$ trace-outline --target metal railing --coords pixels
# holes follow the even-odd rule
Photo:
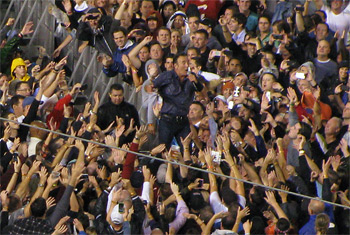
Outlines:
[[[61,38],[55,38],[56,25],[54,16],[49,13],[48,8],[54,5],[54,0],[11,0],[1,23],[1,27],[3,27],[9,17],[16,16],[14,25],[12,27],[13,30],[20,30],[28,21],[33,21],[34,25],[34,31],[30,38],[28,45],[22,49],[29,55],[37,55],[36,45],[40,45],[45,47],[49,55],[52,55],[55,48],[55,41],[58,42],[63,41],[68,34],[68,32],[64,32]],[[102,71],[102,65],[97,62],[96,58],[98,54],[98,51],[90,47],[86,47],[82,53],[78,53],[79,41],[75,38],[61,53],[61,57],[68,55],[68,62],[67,67],[71,70],[71,75],[69,79],[69,84],[73,84],[78,82],[88,84],[88,89],[84,92],[90,101],[92,100],[94,91],[98,91],[102,94],[101,99],[102,103],[107,98],[110,85],[116,82],[124,83],[122,81],[119,77],[108,78]],[[134,88],[126,84],[124,84],[126,100],[134,103],[138,110],[140,105],[132,101],[137,101],[137,95]]]

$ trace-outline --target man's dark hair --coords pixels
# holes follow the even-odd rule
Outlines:
[[[151,47],[155,45],[159,45],[160,48],[162,48],[160,43],[157,41],[152,41],[149,43],[149,47],[151,50]]]
[[[194,33],[198,34],[196,33],[204,35],[206,40],[207,38],[208,40],[209,36],[208,32],[204,29],[200,29],[198,30]]]
[[[275,21],[272,26],[276,26],[279,32],[285,31],[284,32],[287,34],[289,34],[291,30],[289,25],[286,21],[282,20],[277,20],[279,21]]]
[[[235,216],[230,213],[228,215],[221,219],[223,220],[221,222],[223,229],[231,230],[233,227],[236,221],[236,216]]]
[[[196,66],[202,66],[201,59],[200,57],[192,57],[191,60],[194,60]]]
[[[321,10],[316,10],[315,13],[316,15],[316,12],[319,12],[323,14],[326,21],[327,17],[327,13],[325,11]]]
[[[242,24],[242,28],[245,28],[246,22],[247,24],[247,19],[244,14],[240,13],[236,13],[231,17],[234,19],[239,23],[237,24]]]
[[[13,109],[13,105],[18,105],[21,99],[25,99],[25,97],[21,95],[15,95],[11,98],[10,105]]]
[[[113,32],[113,33],[122,32],[124,35],[125,36],[129,35],[128,34],[127,30],[123,27],[121,26],[117,27],[116,27]]]
[[[204,114],[206,110],[205,106],[200,102],[198,101],[193,101],[192,104],[194,104],[199,105],[201,109],[203,112]]]
[[[28,84],[29,86],[29,83],[25,81],[19,81],[21,82],[16,83],[15,87],[15,91],[17,91],[19,89],[22,84]]]
[[[221,195],[224,202],[227,206],[231,205],[233,203],[238,201],[238,197],[236,193],[228,187],[223,187],[221,191]]]
[[[174,60],[173,63],[176,64],[177,63],[179,58],[183,56],[187,57],[187,55],[183,53],[179,53],[174,56]]]
[[[299,131],[299,134],[303,135],[304,137],[305,135],[306,140],[309,140],[311,137],[312,130],[311,126],[303,122],[300,123],[301,127]]]
[[[31,213],[34,217],[40,217],[44,216],[47,208],[46,205],[46,200],[44,198],[40,197],[36,199],[35,199],[33,203],[32,203],[30,207]]]
[[[122,90],[124,93],[124,89],[122,85],[118,83],[114,83],[116,84],[111,85],[110,90],[111,93],[112,91],[113,90]]]
[[[165,30],[169,32],[169,36],[171,34],[171,30],[168,28],[164,26],[161,26],[158,30],[157,35],[158,35],[160,30]]]
[[[198,55],[200,55],[200,51],[199,48],[194,47],[190,47],[186,50],[188,51],[189,50],[195,50]]]
[[[327,28],[327,32],[329,32],[329,25],[328,24],[324,22],[319,22],[321,23],[318,23],[316,27],[321,24],[326,26]]]
[[[260,18],[264,18],[268,20],[271,25],[271,19],[267,14],[263,14],[259,16],[258,20],[259,22]]]

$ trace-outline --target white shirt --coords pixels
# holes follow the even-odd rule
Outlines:
[[[329,7],[324,5],[323,5],[321,9],[322,10],[326,12],[327,16],[326,22],[329,26],[329,28],[335,32],[338,31],[340,36],[341,35],[344,29],[346,31],[345,42],[346,44],[347,40],[347,36],[350,30],[350,15],[349,13],[345,13],[344,11],[337,15],[333,13]]]

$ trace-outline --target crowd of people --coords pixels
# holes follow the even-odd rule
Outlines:
[[[1,120],[0,146],[1,202],[1,234],[279,234],[350,234],[350,100],[350,2],[346,0],[266,1],[238,0],[159,0],[56,0],[49,10],[56,23],[57,34],[55,50],[50,55],[42,45],[34,57],[21,50],[35,29],[34,22],[28,22],[18,31],[11,29],[16,19],[10,18],[0,32],[1,48],[0,100]],[[99,53],[96,59],[101,64],[104,75],[119,82],[107,87],[109,100],[103,101],[98,91],[94,92],[91,102],[79,98],[87,88],[85,84],[69,84],[70,71],[64,50],[74,39],[79,41],[79,53],[87,47],[94,47]],[[137,97],[134,104],[128,102],[126,87],[134,89]]]

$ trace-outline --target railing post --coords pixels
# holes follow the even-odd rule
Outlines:
[[[9,12],[10,14],[11,9],[14,4],[15,0],[11,0],[11,1],[8,8],[6,12],[3,20],[0,27],[2,29],[6,23],[8,18]]]
[[[48,6],[47,4],[42,15],[40,19],[35,28],[34,33],[31,37],[30,41],[28,45],[29,48],[32,44],[35,38],[38,33],[39,30],[38,30],[41,25],[42,24],[43,24],[44,19],[46,15],[47,13],[48,15]]]
[[[28,0],[25,0],[20,10],[14,23],[12,27],[12,30],[14,30],[18,23],[18,22],[22,17],[23,12],[26,7]]]
[[[95,62],[96,64],[96,59],[91,59],[85,72],[81,81],[79,82],[82,84],[84,83],[86,79],[88,74],[89,74],[90,70],[92,67]],[[98,53],[98,52],[96,49],[93,55],[93,58],[97,58],[96,57]]]

